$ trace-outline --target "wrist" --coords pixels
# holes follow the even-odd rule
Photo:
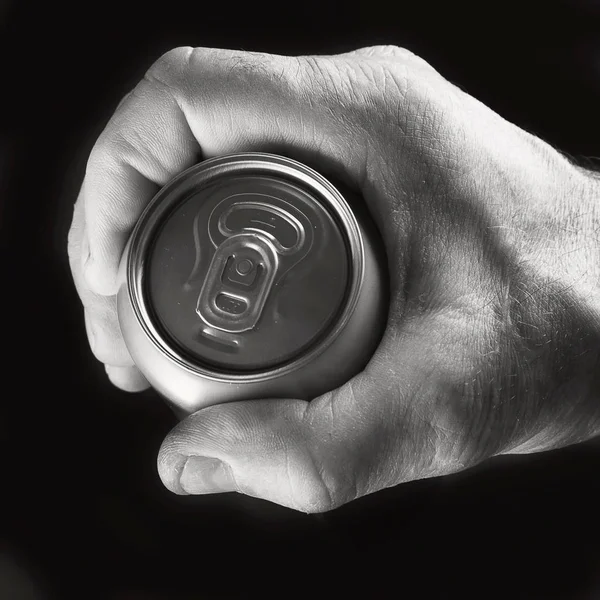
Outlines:
[[[579,308],[590,320],[590,326],[600,325],[600,174],[580,167],[561,156],[562,164],[554,167],[554,180],[556,187],[552,223],[549,227],[548,238],[542,251],[547,257],[545,265],[546,277],[555,282],[572,296]]]
[[[600,177],[573,165],[566,160],[549,171],[549,175],[554,181],[555,192],[547,200],[551,212],[547,213],[536,234],[537,239],[523,264],[525,278],[524,290],[519,302],[519,362],[509,367],[523,385],[520,391],[525,405],[538,404],[525,436],[514,439],[508,452],[525,453],[555,449],[586,440],[600,433],[600,379],[597,375],[600,358]]]

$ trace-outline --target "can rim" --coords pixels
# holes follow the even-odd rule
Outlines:
[[[348,203],[335,186],[319,173],[298,161],[270,153],[249,152],[225,155],[205,160],[179,174],[157,193],[145,209],[133,230],[126,269],[127,275],[127,292],[137,321],[148,338],[158,351],[179,367],[191,373],[217,382],[240,383],[261,382],[296,371],[315,359],[331,345],[347,324],[357,305],[364,278],[364,244],[357,221]],[[351,260],[351,279],[344,306],[337,321],[325,336],[301,355],[287,363],[268,369],[247,373],[219,371],[190,361],[165,340],[154,323],[144,295],[144,277],[147,252],[157,228],[170,211],[191,192],[230,172],[237,174],[252,173],[283,176],[297,183],[301,183],[319,198],[324,198],[345,229]]]

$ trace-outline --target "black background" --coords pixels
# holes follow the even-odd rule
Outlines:
[[[1,549],[27,571],[47,598],[113,599],[347,597],[600,599],[600,442],[534,456],[500,458],[457,476],[409,484],[368,497],[324,516],[305,515],[242,496],[176,497],[161,487],[154,461],[161,440],[176,420],[152,392],[131,396],[112,388],[87,346],[82,311],[71,282],[66,255],[66,239],[72,209],[91,145],[121,98],[164,51],[179,45],[210,46],[293,54],[333,53],[382,42],[405,46],[428,60],[444,75],[512,121],[573,156],[600,156],[600,2],[498,3],[364,2],[356,4],[316,2],[216,3],[199,1],[153,3],[101,2],[72,4],[19,1],[2,5],[0,218],[2,350],[1,431]],[[18,599],[17,589],[0,598]]]

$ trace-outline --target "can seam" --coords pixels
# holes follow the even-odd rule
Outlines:
[[[195,375],[220,382],[233,383],[245,383],[265,381],[298,370],[320,355],[335,341],[350,319],[358,303],[364,277],[364,246],[358,222],[343,195],[324,177],[306,165],[285,157],[263,153],[241,153],[209,159],[184,171],[167,184],[153,199],[146,208],[134,229],[127,264],[127,292],[136,318],[146,336],[163,355],[178,366]],[[327,208],[333,209],[335,214],[344,226],[344,232],[349,245],[352,264],[350,288],[340,317],[326,336],[298,358],[277,367],[251,373],[225,373],[195,364],[188,360],[167,343],[154,323],[144,297],[144,276],[147,250],[155,232],[165,216],[179,203],[184,201],[192,191],[198,191],[197,183],[203,187],[233,171],[237,175],[252,172],[259,174],[285,176],[297,184],[301,184],[319,198],[327,200]],[[182,182],[187,182],[187,186],[181,187]]]

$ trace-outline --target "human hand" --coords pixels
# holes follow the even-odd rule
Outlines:
[[[391,302],[387,328],[379,347],[364,371],[340,388],[308,402],[291,399],[233,402],[204,408],[179,423],[167,437],[158,455],[159,474],[167,487],[177,493],[241,492],[307,512],[322,512],[369,493],[410,480],[453,473],[498,454],[536,452],[588,439],[600,431],[599,381],[596,374],[600,341],[600,262],[596,232],[600,218],[598,180],[578,168],[544,142],[514,126],[443,78],[427,63],[402,48],[376,47],[328,57],[288,57],[221,50],[177,48],[153,65],[142,82],[122,101],[91,153],[70,236],[69,251],[74,278],[85,309],[93,352],[106,366],[111,381],[123,389],[141,389],[148,384],[133,365],[121,337],[116,314],[117,271],[125,243],[139,215],[159,187],[198,160],[234,152],[263,151],[288,155],[346,183],[365,197],[389,255]]]

